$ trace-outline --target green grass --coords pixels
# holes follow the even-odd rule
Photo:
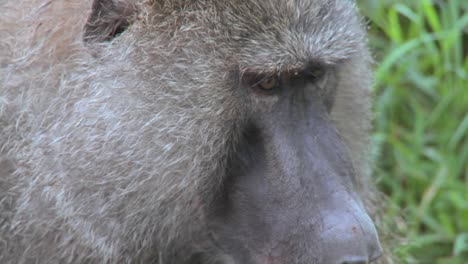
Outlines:
[[[375,143],[377,156],[375,173],[380,187],[395,205],[386,212],[388,218],[404,217],[397,226],[400,232],[404,233],[404,243],[393,251],[402,258],[402,263],[427,263],[468,264],[468,57],[468,0],[431,1],[427,0],[359,0],[358,4],[369,21],[370,45],[377,62],[375,66],[375,131],[373,137]]]

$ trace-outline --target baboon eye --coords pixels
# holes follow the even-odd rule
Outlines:
[[[273,77],[267,77],[263,79],[258,83],[258,87],[262,89],[263,90],[270,91],[274,89],[278,86],[278,82],[279,83],[277,78],[272,76]]]
[[[326,74],[326,70],[322,67],[318,66],[309,67],[305,72],[305,75],[309,81],[315,82],[321,80],[324,76]]]
[[[266,94],[271,94],[278,90],[280,85],[280,75],[272,73],[266,74],[261,74],[253,72],[245,72],[242,77],[242,82],[248,87],[249,87],[255,91]]]

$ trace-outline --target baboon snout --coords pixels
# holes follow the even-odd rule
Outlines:
[[[218,244],[238,263],[258,264],[337,264],[369,263],[379,257],[381,251],[376,229],[362,203],[356,183],[360,176],[355,169],[346,144],[333,124],[327,117],[326,108],[314,98],[309,99],[312,103],[308,104],[294,99],[279,102],[278,109],[264,117],[255,120],[245,128],[243,141],[238,146],[240,152],[229,161],[229,176],[224,184],[222,198],[217,200],[218,208],[216,212],[219,240]],[[289,114],[295,118],[284,117],[283,113]],[[303,117],[306,121],[296,119],[296,117]]]
[[[305,250],[303,257],[292,261],[289,255],[291,251],[298,250],[297,245],[287,250],[283,248],[278,248],[267,250],[268,254],[256,258],[260,264],[283,264],[287,263],[322,264],[369,264],[379,259],[382,254],[382,249],[380,245],[376,230],[370,219],[361,219],[359,215],[345,214],[337,214],[325,218],[328,222],[323,227],[320,233],[320,253],[321,257],[317,258],[308,255],[308,253],[316,254],[316,249]],[[315,236],[313,233],[306,236]]]
[[[382,254],[382,249],[374,226],[367,214],[356,215],[350,212],[342,214],[336,213],[328,216],[321,237],[324,247],[324,260],[320,263],[339,264],[365,264],[370,263],[378,259]]]

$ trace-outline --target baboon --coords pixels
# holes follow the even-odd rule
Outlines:
[[[371,202],[375,197],[369,174],[371,56],[367,47],[365,26],[351,0],[101,0],[88,1],[44,0],[3,0],[1,4],[0,35],[0,263],[145,263],[168,264],[348,264],[371,263],[383,253],[372,219],[376,207]]]

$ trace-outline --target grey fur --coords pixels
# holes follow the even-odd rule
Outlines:
[[[83,42],[83,29],[91,6],[90,2],[6,0],[0,3],[0,155],[0,263],[161,263],[183,263],[193,249],[190,245],[204,242],[206,221],[204,211],[215,189],[222,183],[226,159],[239,137],[238,125],[244,121],[243,111],[244,102],[236,100],[238,91],[231,73],[244,70],[272,71],[299,67],[312,58],[340,66],[340,83],[331,117],[348,146],[358,176],[360,194],[366,202],[375,199],[369,173],[370,88],[371,78],[369,67],[371,60],[366,45],[366,33],[351,1],[297,0],[222,0],[216,1],[162,0],[134,1],[128,19],[132,24],[121,36],[106,42],[104,38],[88,38]]]

